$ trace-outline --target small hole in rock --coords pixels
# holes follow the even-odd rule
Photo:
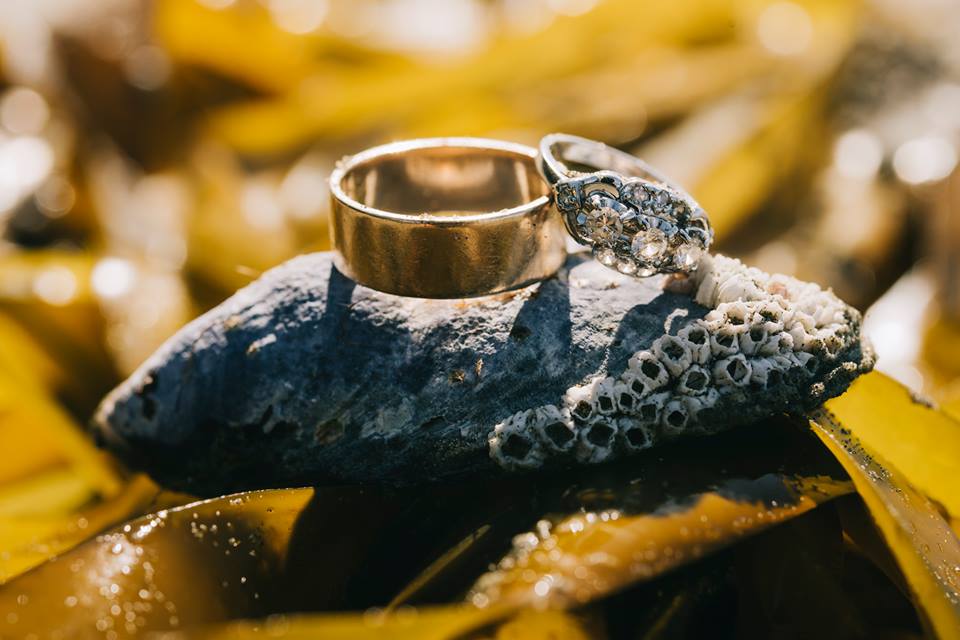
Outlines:
[[[420,427],[426,429],[433,428],[444,424],[445,420],[445,416],[441,415],[436,415],[421,423]]]
[[[546,434],[556,445],[561,446],[570,441],[574,436],[572,431],[564,424],[557,421],[546,426],[544,430]]]
[[[810,358],[804,365],[807,370],[811,373],[814,373],[817,369],[818,363],[816,358]]]
[[[597,423],[590,427],[586,435],[588,441],[597,446],[604,447],[608,445],[615,431],[609,425],[602,423]]]
[[[688,333],[688,338],[692,343],[700,345],[704,344],[706,341],[706,332],[698,329]]]
[[[643,395],[646,391],[646,387],[642,381],[636,379],[631,382],[631,390],[635,393],[639,395]]]
[[[510,332],[510,337],[517,341],[521,341],[529,337],[532,333],[531,329],[523,325],[515,324],[512,328]]]
[[[519,459],[523,459],[528,455],[532,448],[532,443],[525,438],[515,434],[510,434],[506,439],[502,447],[503,453],[510,458]]]
[[[147,420],[151,420],[154,416],[156,412],[156,405],[154,401],[151,397],[145,395],[141,397],[142,410],[142,414]]]
[[[732,314],[727,316],[729,324],[737,326],[744,324],[744,318],[736,314]]]
[[[605,411],[609,411],[613,410],[614,406],[614,402],[612,398],[608,396],[602,395],[598,397],[598,404],[601,410]]]
[[[622,393],[619,400],[621,406],[628,409],[633,407],[634,401],[633,397],[627,393]]]
[[[766,333],[763,329],[759,328],[752,328],[750,331],[750,335],[754,342],[760,342],[766,337]]]

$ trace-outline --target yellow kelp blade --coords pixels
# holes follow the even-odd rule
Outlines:
[[[688,187],[711,213],[711,219],[717,237],[723,239],[729,237],[750,213],[754,213],[776,186],[797,172],[804,157],[795,150],[799,148],[811,152],[816,149],[810,141],[825,135],[820,132],[821,97],[813,88],[810,94],[776,96],[761,103],[757,109],[757,118],[751,125],[753,135],[718,158],[698,180]]]
[[[32,631],[43,638],[58,630],[66,637],[81,636],[91,628],[115,631],[121,638],[149,631],[162,631],[243,618],[257,618],[298,607],[298,597],[310,597],[324,605],[318,594],[341,588],[344,577],[356,572],[356,559],[367,550],[365,532],[377,530],[382,511],[358,489],[285,489],[233,495],[166,510],[136,520],[100,536],[0,587],[0,637],[21,637]],[[359,524],[359,530],[344,528]]]
[[[87,482],[91,490],[110,496],[119,489],[121,480],[106,455],[97,450],[74,421],[55,401],[48,386],[53,383],[45,357],[32,342],[21,341],[21,335],[6,316],[0,315],[0,452],[4,453],[0,467],[0,488],[7,483],[27,479],[34,474],[65,466],[71,467]]]
[[[566,517],[555,524],[545,520],[538,523],[538,530],[516,537],[513,549],[494,570],[479,579],[468,599],[478,606],[505,603],[524,606],[576,606],[616,591],[633,583],[648,580],[783,521],[799,516],[827,500],[850,492],[849,483],[827,477],[796,479],[769,474],[752,480],[735,480],[712,491],[699,494],[680,504],[670,503],[650,513],[631,515],[615,510],[582,513]]]
[[[258,638],[277,638],[283,640],[312,640],[320,638],[327,640],[446,640],[480,638],[500,640],[596,640],[606,636],[594,625],[585,625],[581,619],[565,612],[524,610],[510,617],[508,610],[491,608],[479,609],[468,606],[445,606],[402,610],[388,614],[377,612],[342,614],[275,616],[259,621],[246,621],[185,630],[179,633],[165,634],[163,640],[254,640]]]
[[[399,56],[376,51],[351,39],[339,37],[329,31],[306,34],[295,34],[280,27],[273,19],[267,6],[243,5],[216,8],[195,0],[160,0],[152,4],[151,21],[156,39],[173,61],[205,68],[264,92],[294,91],[305,79],[321,77],[330,71],[356,65],[357,60],[362,60],[366,65],[395,63]],[[258,47],[250,47],[250,42],[258,42]]]
[[[858,378],[846,393],[826,403],[826,407],[839,423],[851,431],[870,449],[876,452],[906,477],[913,486],[945,507],[953,518],[960,517],[960,422],[915,397],[908,389],[880,372],[875,371]]]
[[[60,467],[35,474],[26,479],[0,485],[0,519],[37,516],[55,516],[67,514],[89,502],[95,497],[95,491],[84,478],[68,467]]]
[[[68,375],[63,366],[52,358],[37,341],[32,334],[6,314],[0,313],[0,369],[17,382],[27,386],[49,389],[58,387]]]
[[[599,623],[589,620],[582,620],[583,616],[574,616],[567,612],[556,610],[535,610],[525,609],[499,626],[493,637],[497,640],[598,640],[607,637]]]
[[[705,438],[695,438],[643,452],[619,463],[541,473],[534,482],[520,475],[509,484],[487,481],[475,495],[460,490],[446,507],[433,496],[433,513],[442,508],[452,521],[462,522],[456,534],[445,530],[442,540],[426,553],[419,541],[438,538],[438,531],[419,524],[433,519],[431,511],[413,511],[405,521],[390,524],[391,535],[381,542],[391,553],[407,556],[418,547],[421,560],[404,581],[378,602],[390,602],[390,606],[440,604],[473,592],[478,604],[494,603],[510,595],[521,605],[534,602],[567,605],[586,599],[598,598],[709,554],[775,522],[797,515],[834,496],[854,491],[842,469],[805,427],[778,419]],[[529,578],[566,579],[564,587],[551,588],[547,599],[535,594],[548,588]],[[498,563],[500,569],[484,579],[488,588],[480,589],[475,580]],[[493,586],[508,585],[494,594]],[[504,556],[513,541],[514,552]],[[367,581],[384,579],[371,574]]]
[[[733,35],[737,9],[731,0],[705,0],[639,4],[632,0],[608,0],[580,17],[559,16],[545,29],[533,35],[499,38],[476,54],[442,64],[384,65],[354,65],[340,69],[316,68],[315,73],[328,70],[323,82],[299,83],[298,89],[275,99],[232,104],[210,115],[210,130],[214,136],[244,153],[278,153],[330,134],[339,139],[381,130],[385,113],[403,130],[407,122],[460,112],[471,114],[462,118],[463,132],[486,131],[491,112],[506,114],[491,125],[507,131],[536,121],[519,121],[524,114],[516,106],[516,96],[538,95],[537,84],[564,81],[565,76],[603,68],[607,62],[624,60],[652,46],[722,40]],[[597,47],[596,33],[604,34],[603,47]]]
[[[0,370],[0,444],[6,458],[0,468],[0,483],[25,478],[58,462],[66,463],[88,482],[91,488],[106,496],[114,495],[121,487],[122,481],[105,454],[97,450],[75,422],[43,390],[18,383]]]
[[[916,603],[938,638],[960,638],[960,542],[946,521],[931,502],[912,487],[894,467],[890,466],[870,448],[859,440],[855,429],[848,428],[825,408],[812,413],[810,424],[813,430],[833,453],[849,473],[898,563],[916,599]],[[905,439],[910,437],[908,430],[904,435]]]
[[[34,502],[29,513],[24,513],[21,500],[8,490],[6,505],[7,514],[0,513],[0,585],[53,557],[79,545],[98,533],[143,512],[157,496],[158,488],[146,476],[135,476],[117,496],[70,513],[50,513],[50,505],[46,501]],[[74,471],[69,471],[67,477],[56,475],[49,477],[50,486],[33,486],[35,490],[46,491],[63,483],[73,483],[79,481]],[[16,514],[8,513],[16,507]]]
[[[538,33],[496,38],[480,52],[441,63],[423,63],[406,65],[358,64],[337,68],[333,62],[314,66],[311,82],[298,83],[297,89],[276,97],[233,103],[211,114],[208,132],[241,152],[255,154],[277,153],[321,138],[381,135],[385,112],[395,133],[413,135],[533,130],[540,133],[575,123],[577,133],[598,134],[606,128],[602,123],[624,123],[618,141],[628,140],[651,108],[639,95],[652,93],[652,116],[663,116],[662,95],[691,97],[682,108],[704,97],[690,87],[713,86],[727,90],[746,75],[775,65],[780,71],[776,76],[789,77],[794,87],[809,76],[825,76],[850,42],[857,2],[802,2],[813,32],[812,44],[802,55],[789,58],[773,56],[754,37],[758,12],[745,10],[744,4],[727,0],[710,0],[638,3],[633,0],[607,0],[580,16],[559,16]],[[697,82],[695,74],[665,72],[648,77],[623,66],[644,61],[648,52],[669,48],[688,53],[704,46],[737,42],[751,46],[753,62],[719,68],[708,83]],[[607,77],[600,91],[611,93],[602,100],[589,100],[598,93],[586,78],[619,68],[623,72]],[[603,46],[598,46],[596,34],[603,34]],[[564,93],[580,93],[564,101]]]
[[[74,373],[59,380],[63,387],[59,391],[77,405],[89,405],[113,384],[115,374],[104,341],[104,323],[91,283],[91,276],[96,260],[94,254],[73,252],[60,249],[47,249],[31,251],[13,251],[0,255],[0,271],[4,278],[4,286],[0,291],[0,311],[17,322],[28,331],[33,339],[62,369]]]
[[[444,640],[463,637],[473,630],[494,623],[505,615],[505,610],[482,610],[467,606],[442,607],[405,610],[391,614],[365,613],[283,616],[272,616],[266,620],[237,622],[224,625],[187,629],[180,633],[164,636],[169,640],[243,640],[261,638],[278,638],[286,640],[311,640],[319,638],[326,640]]]
[[[290,258],[303,250],[305,239],[299,236],[293,220],[288,216],[278,220],[267,234],[251,216],[244,215],[243,194],[254,188],[280,189],[282,175],[278,172],[250,173],[242,164],[240,159],[226,150],[206,147],[191,156],[190,174],[195,183],[198,196],[191,214],[188,236],[190,251],[188,255],[189,269],[192,275],[222,291],[224,295],[247,284],[269,268]],[[311,236],[315,239],[327,237],[326,228],[315,228]]]

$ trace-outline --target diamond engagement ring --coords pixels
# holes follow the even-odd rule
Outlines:
[[[571,135],[555,133],[545,136],[540,143],[538,167],[546,181],[554,190],[556,205],[562,216],[568,231],[576,241],[592,247],[594,257],[603,264],[628,275],[644,277],[660,273],[690,273],[696,269],[702,255],[712,243],[713,232],[705,212],[689,194],[671,183],[640,159],[599,142]]]

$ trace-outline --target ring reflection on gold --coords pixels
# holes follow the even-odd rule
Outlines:
[[[372,148],[341,161],[330,177],[331,201],[331,234],[337,269],[360,284],[397,295],[433,298],[460,298],[495,293],[531,284],[553,275],[565,259],[565,232],[553,206],[550,190],[536,170],[536,150],[526,146],[481,138],[435,138],[399,142]]]
[[[637,157],[595,141],[566,134],[549,134],[541,140],[538,166],[544,178],[553,188],[557,207],[571,236],[580,243],[591,246],[598,261],[627,275],[642,277],[662,273],[690,273],[696,269],[703,253],[708,250],[713,238],[713,231],[705,212],[691,196]]]

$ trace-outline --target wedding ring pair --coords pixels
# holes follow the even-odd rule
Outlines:
[[[645,277],[660,273],[689,273],[695,270],[713,235],[706,213],[692,198],[638,158],[598,142],[562,133],[543,137],[538,151],[524,145],[479,138],[440,138],[405,141],[375,147],[341,161],[330,177],[332,205],[331,234],[337,269],[362,285],[397,295],[432,298],[459,298],[502,292],[552,277],[566,259],[566,233],[579,243],[590,246],[597,261],[630,276]]]

